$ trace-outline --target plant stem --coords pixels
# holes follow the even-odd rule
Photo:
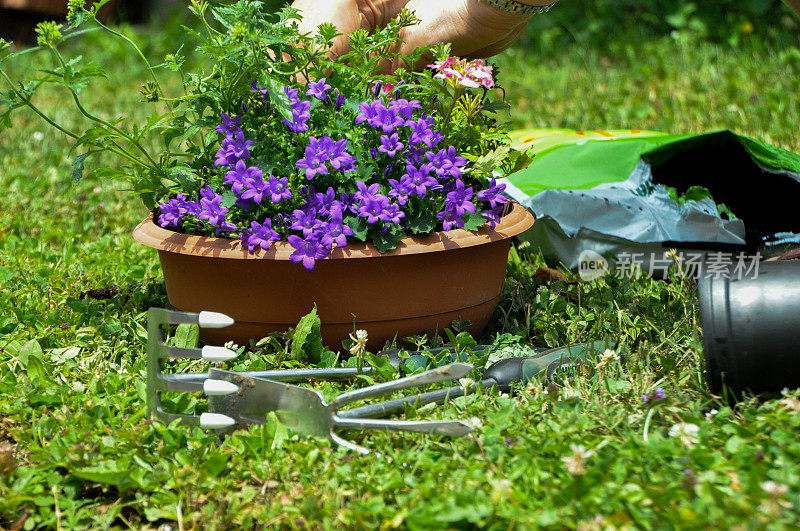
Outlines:
[[[135,147],[146,157],[150,164],[144,163],[122,147],[113,142],[113,145],[123,153],[132,161],[137,162],[144,166],[149,166],[155,170],[160,170],[158,165],[140,143],[134,139],[126,132],[107,121],[93,115],[86,110],[81,103],[76,92],[71,86],[67,86],[77,107],[82,114],[91,120],[103,125],[108,129],[115,132],[122,138]],[[62,56],[54,46],[49,46],[61,64],[65,74],[67,71],[67,66]]]
[[[25,98],[16,88],[13,83],[4,70],[0,69],[0,73],[9,85],[16,96],[38,115],[49,124],[66,135],[74,139],[79,139],[78,135],[66,129],[57,123],[32,104],[29,98]]]
[[[129,38],[123,34],[112,29],[102,23],[96,18],[96,17],[92,17],[97,25],[108,32],[126,41],[134,48],[145,64],[151,76],[162,96],[165,97],[165,94],[151,65],[139,47]],[[171,112],[173,109],[168,103],[167,106]]]

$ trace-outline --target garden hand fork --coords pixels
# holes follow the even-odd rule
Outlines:
[[[274,411],[286,426],[301,433],[328,437],[339,444],[366,454],[366,449],[343,439],[336,434],[336,430],[369,429],[429,433],[459,437],[471,432],[473,428],[461,421],[406,421],[360,418],[339,408],[355,401],[385,395],[399,390],[461,378],[473,369],[472,364],[456,363],[404,378],[345,393],[327,403],[317,391],[284,383],[290,381],[306,381],[310,379],[348,379],[359,373],[357,368],[301,369],[235,372],[212,369],[207,373],[189,373],[165,374],[161,372],[161,359],[200,359],[211,362],[227,361],[236,357],[237,353],[224,347],[205,346],[201,349],[166,346],[163,341],[162,326],[166,324],[196,324],[202,328],[223,328],[233,323],[231,317],[213,312],[187,313],[150,307],[148,318],[147,401],[149,414],[167,423],[177,420],[181,423],[219,430],[254,423],[265,423],[268,413]],[[209,396],[209,412],[197,416],[167,412],[162,408],[161,392],[201,392]],[[373,372],[372,367],[364,367],[363,373]]]

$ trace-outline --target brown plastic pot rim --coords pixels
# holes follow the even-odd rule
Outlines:
[[[326,259],[369,258],[419,254],[463,248],[504,240],[519,234],[530,228],[534,222],[534,216],[520,204],[510,200],[512,208],[492,230],[485,226],[474,232],[459,229],[438,232],[428,235],[416,237],[408,237],[401,240],[395,249],[382,253],[373,245],[365,243],[348,243],[348,247],[340,248],[336,247]],[[185,255],[208,256],[233,259],[262,259],[287,260],[295,250],[288,242],[276,242],[267,250],[259,249],[253,254],[243,247],[240,239],[236,239],[195,236],[176,232],[160,227],[154,223],[151,214],[133,229],[133,238],[143,245],[162,251]]]

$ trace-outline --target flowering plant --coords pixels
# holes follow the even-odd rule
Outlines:
[[[524,166],[530,159],[510,149],[496,118],[496,112],[507,107],[495,85],[492,65],[450,57],[448,45],[439,45],[400,57],[396,52],[401,29],[417,22],[407,10],[378,32],[357,31],[349,35],[349,53],[334,59],[325,52],[338,35],[334,26],[323,23],[315,34],[301,34],[297,27],[298,11],[284,7],[272,22],[259,1],[242,0],[232,5],[211,7],[203,0],[192,0],[190,9],[198,17],[200,30],[188,30],[198,41],[197,51],[214,59],[192,72],[183,72],[186,59],[178,53],[167,56],[162,65],[148,68],[153,79],[142,87],[143,100],[161,108],[142,125],[106,120],[91,114],[80,101],[80,93],[90,78],[104,75],[99,67],[66,60],[57,48],[64,36],[55,24],[43,23],[37,29],[40,45],[54,53],[56,68],[26,85],[14,83],[3,70],[2,74],[10,86],[0,127],[10,126],[9,113],[17,107],[29,106],[75,140],[75,147],[86,151],[75,160],[73,178],[81,178],[85,157],[104,150],[119,154],[125,162],[120,168],[101,168],[94,171],[128,177],[160,226],[184,233],[240,238],[250,253],[268,249],[273,242],[286,241],[295,249],[290,259],[312,269],[315,262],[352,241],[370,241],[382,252],[394,248],[403,237],[459,228],[474,230],[486,224],[493,228],[500,218],[507,201],[494,177]],[[31,101],[36,90],[45,83],[58,83],[70,91],[81,112],[93,123],[82,135],[68,130],[40,112]],[[90,23],[128,41],[144,60],[144,56],[132,40],[97,21],[94,14],[104,1],[86,9],[82,0],[70,1],[69,22],[76,27]],[[158,78],[163,70],[177,71],[183,80],[184,95],[169,99]],[[165,148],[155,155],[146,148],[148,135],[162,135]],[[405,65],[391,74],[384,73],[387,62]]]

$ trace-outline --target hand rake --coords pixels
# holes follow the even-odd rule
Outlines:
[[[300,433],[327,437],[339,444],[362,453],[369,453],[366,449],[340,437],[336,430],[368,430],[405,431],[462,437],[473,430],[465,422],[454,420],[426,421],[378,420],[371,418],[361,418],[341,408],[356,401],[382,396],[401,390],[461,378],[473,370],[473,366],[465,363],[454,363],[415,375],[341,394],[328,403],[318,391],[285,383],[315,379],[336,380],[353,378],[359,371],[355,368],[278,370],[235,372],[212,369],[207,373],[189,373],[167,374],[161,372],[161,360],[178,358],[203,360],[211,362],[228,361],[238,355],[226,347],[206,346],[201,349],[168,346],[163,342],[162,327],[167,324],[196,324],[202,328],[220,328],[231,325],[234,320],[223,314],[212,312],[189,313],[150,308],[148,316],[147,404],[151,415],[167,423],[177,420],[181,423],[219,430],[254,423],[265,423],[269,412],[274,412],[287,427]],[[209,397],[209,412],[198,415],[178,414],[164,411],[160,395],[164,392],[203,392]],[[373,372],[372,367],[364,367],[363,373]]]

